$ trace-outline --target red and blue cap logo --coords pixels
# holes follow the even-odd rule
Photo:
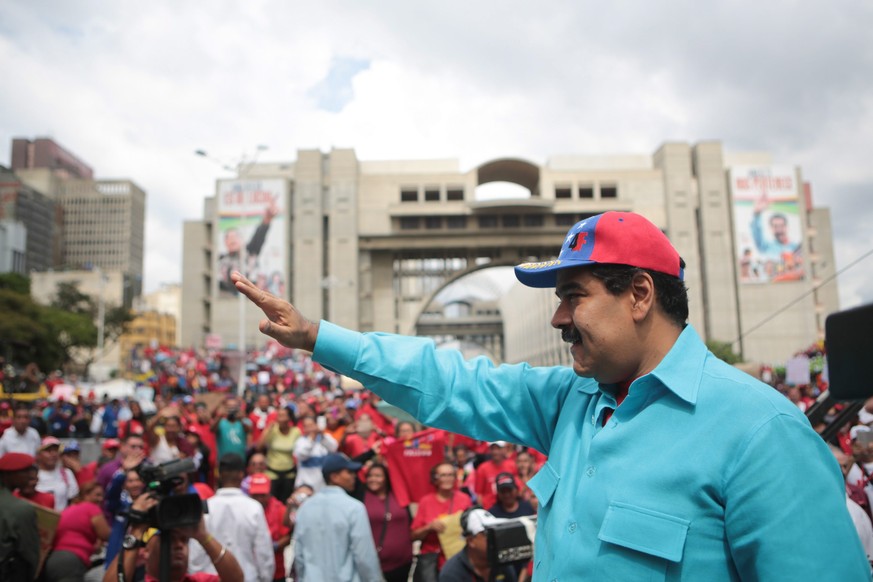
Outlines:
[[[611,211],[585,219],[575,224],[567,233],[558,258],[554,260],[521,264],[515,267],[515,273],[518,280],[526,286],[541,288],[555,287],[558,270],[597,264],[615,264],[626,265],[660,272],[680,279],[684,278],[683,265],[678,253],[663,232],[646,218],[636,213]]]

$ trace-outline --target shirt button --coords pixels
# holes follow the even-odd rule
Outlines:
[[[586,474],[588,477],[592,477],[595,474],[596,470],[594,466],[589,466],[586,470]]]
[[[568,531],[573,534],[576,530],[577,526],[576,522],[571,522],[568,527]]]

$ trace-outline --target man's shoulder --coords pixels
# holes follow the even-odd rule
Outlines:
[[[0,506],[4,514],[12,516],[17,519],[26,519],[32,516],[35,524],[36,516],[36,510],[33,504],[23,499],[16,497],[3,488],[3,493],[0,493]]]
[[[469,580],[473,570],[466,553],[465,548],[447,560],[440,571],[440,580],[444,582],[464,581]]]

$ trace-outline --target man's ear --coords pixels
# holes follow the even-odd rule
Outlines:
[[[632,305],[632,315],[635,321],[641,321],[646,318],[655,306],[656,300],[656,295],[654,282],[650,274],[645,272],[639,272],[634,276],[630,286]]]

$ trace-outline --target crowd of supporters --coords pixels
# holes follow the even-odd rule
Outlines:
[[[294,579],[294,533],[298,509],[326,485],[322,467],[325,457],[339,451],[361,466],[350,494],[364,503],[384,580],[435,580],[448,557],[442,535],[464,510],[478,504],[500,519],[536,515],[537,499],[526,485],[547,459],[541,452],[503,442],[482,442],[419,425],[359,385],[351,385],[302,354],[275,345],[247,357],[243,393],[238,395],[233,363],[220,353],[153,349],[138,350],[131,362],[140,387],[135,396],[101,398],[87,388],[76,388],[60,397],[0,401],[0,477],[13,473],[10,452],[25,466],[20,479],[3,479],[13,495],[59,514],[47,558],[40,567],[45,581],[113,578],[132,509],[146,506],[151,484],[143,482],[140,468],[190,458],[195,468],[177,485],[177,491],[197,493],[210,507],[202,530],[185,535],[187,569],[192,577],[241,571],[246,581]],[[873,465],[873,403],[839,433],[834,452],[847,478],[848,503],[869,556],[873,554],[873,529],[870,524],[873,489],[870,476]],[[819,387],[777,387],[802,409],[812,404]],[[132,580],[149,579],[149,554],[154,544],[137,549]],[[74,380],[54,373],[43,380],[47,394],[60,384],[76,384]],[[530,568],[517,571],[522,580]],[[228,547],[233,557],[225,562]]]

